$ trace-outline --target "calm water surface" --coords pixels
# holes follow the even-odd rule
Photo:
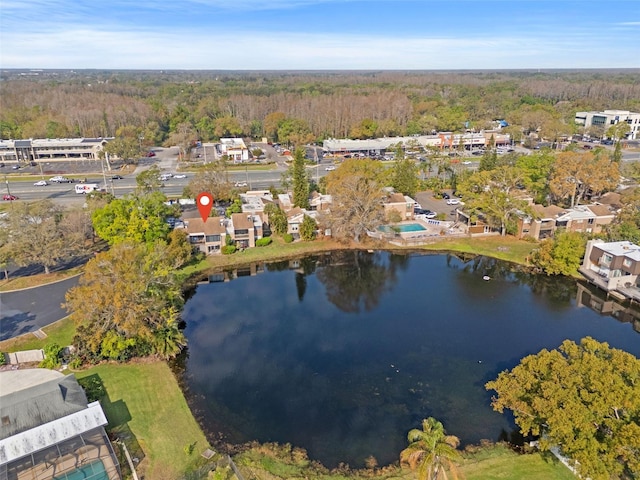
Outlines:
[[[406,444],[406,431],[419,426],[421,419],[433,415],[465,443],[474,443],[484,438],[495,440],[514,427],[509,416],[493,412],[484,383],[505,369],[514,367],[523,356],[558,346],[566,338],[576,341],[588,335],[640,357],[640,336],[630,324],[599,313],[579,303],[608,308],[595,293],[574,281],[518,273],[512,265],[483,257],[463,261],[451,255],[396,255],[350,251],[263,266],[263,271],[254,276],[238,276],[231,281],[199,285],[183,311],[189,345],[184,380],[192,406],[207,432],[222,432],[226,440],[237,443],[251,440],[285,442],[305,448],[312,458],[332,467],[342,462],[361,467],[368,456],[374,456],[380,465],[394,462]],[[616,314],[625,321],[630,310],[623,310]]]

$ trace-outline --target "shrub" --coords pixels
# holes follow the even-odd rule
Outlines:
[[[224,255],[229,255],[235,253],[237,249],[235,245],[226,245],[221,248],[221,253]]]
[[[292,234],[288,233],[287,233],[283,235],[283,239],[285,243],[292,243],[294,239]]]
[[[6,363],[6,357],[4,353],[0,352],[0,365],[5,365]]]
[[[84,390],[88,400],[90,402],[101,400],[102,398],[106,396],[106,390],[103,383],[101,379],[96,373],[87,377],[79,378],[78,382]]]
[[[271,237],[263,237],[263,238],[256,240],[256,247],[261,247],[266,246],[272,243],[272,241]]]
[[[44,351],[45,357],[42,361],[39,366],[42,368],[54,369],[60,367],[61,363],[61,355],[64,349],[56,343],[52,343],[54,344],[49,344],[44,347]]]

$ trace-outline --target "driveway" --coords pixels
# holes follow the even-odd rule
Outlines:
[[[68,313],[61,305],[65,300],[65,294],[71,288],[76,286],[80,277],[76,276],[61,281],[29,289],[0,293],[0,340],[4,340],[18,336],[25,333],[32,332],[66,317]]]

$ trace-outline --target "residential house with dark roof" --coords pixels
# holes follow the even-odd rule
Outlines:
[[[47,369],[26,369],[0,372],[0,479],[27,479],[50,480],[82,478],[96,480],[121,480],[119,464],[104,429],[107,420],[99,402],[88,403],[85,393],[73,375],[66,375]]]

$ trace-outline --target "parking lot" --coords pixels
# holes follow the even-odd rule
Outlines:
[[[447,199],[435,199],[432,191],[425,191],[416,193],[415,199],[422,207],[424,209],[433,211],[439,214],[442,213],[446,214],[445,220],[450,221],[455,221],[455,215],[456,205],[447,205]],[[446,193],[453,197],[451,190],[445,190]]]

